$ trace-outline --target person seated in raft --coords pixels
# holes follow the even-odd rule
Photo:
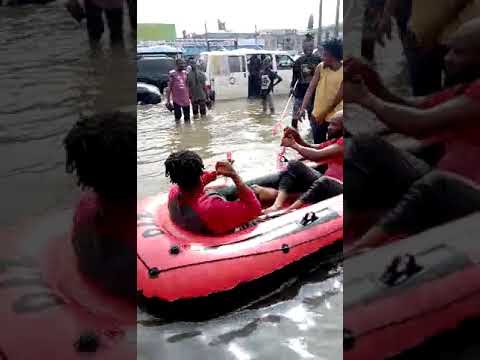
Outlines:
[[[253,190],[248,187],[237,173],[230,162],[226,161],[217,162],[213,172],[205,172],[203,162],[199,155],[192,151],[185,150],[170,154],[165,163],[166,175],[174,185],[169,192],[168,203],[169,214],[173,222],[179,226],[191,232],[208,235],[224,235],[232,232],[237,228],[246,224],[261,215],[261,206]],[[216,179],[218,174],[231,178],[236,186],[238,194],[238,201],[228,201],[218,194],[205,191],[204,186]]]
[[[118,112],[114,112],[85,118],[77,122],[69,132],[64,141],[66,152],[66,172],[76,174],[77,182],[83,191],[74,215],[71,239],[78,262],[78,267],[81,272],[113,292],[123,296],[136,296],[136,204],[137,124],[135,115]]]
[[[339,111],[332,116],[329,120],[328,133],[329,140],[319,145],[311,145],[302,140],[297,131],[292,128],[287,128],[281,145],[287,147],[294,149],[306,159],[322,164],[328,164],[328,167],[324,175],[300,161],[290,161],[285,172],[281,174],[279,188],[278,190],[256,186],[254,188],[260,198],[264,200],[269,197],[274,199],[274,204],[263,211],[266,214],[280,210],[291,195],[298,193],[303,193],[293,204],[288,207],[287,212],[302,207],[307,204],[312,204],[341,193],[343,189],[343,111]]]
[[[476,19],[462,25],[451,37],[448,44],[450,49],[445,58],[447,75],[456,85],[427,97],[417,98],[398,98],[387,101],[374,94],[361,78],[345,81],[345,100],[363,106],[376,114],[391,130],[411,137],[436,139],[446,141],[446,151],[435,170],[413,157],[379,139],[358,137],[347,148],[345,160],[345,174],[348,178],[346,212],[351,219],[347,228],[357,227],[355,214],[365,214],[369,209],[372,214],[368,220],[369,228],[365,226],[355,234],[355,238],[361,237],[354,248],[378,246],[401,233],[411,235],[428,227],[458,218],[459,214],[466,215],[465,204],[446,194],[456,191],[452,187],[465,189],[463,183],[468,182],[477,187],[480,182],[480,169],[477,165],[480,154],[480,128],[478,121],[480,104],[480,20]],[[410,214],[419,214],[409,221],[399,221],[400,214],[409,215],[403,209],[409,209]],[[445,200],[440,205],[433,195]],[[423,204],[414,211],[412,204]],[[451,180],[452,176],[460,176],[462,180]],[[472,211],[479,204],[473,205],[466,210]],[[441,211],[441,216],[429,216],[432,212],[437,215]],[[374,209],[373,199],[378,199]],[[390,226],[392,222],[401,225]],[[388,186],[383,182],[388,178]],[[459,181],[463,184],[451,185]],[[365,233],[365,228],[372,230]],[[437,170],[443,173],[440,177]]]

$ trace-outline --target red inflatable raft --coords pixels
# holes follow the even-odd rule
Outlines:
[[[58,221],[62,223],[62,230],[71,224],[71,214],[60,217],[57,222],[39,226],[30,224],[22,228],[32,230],[29,234],[17,232],[15,236],[3,235],[1,239],[3,245],[0,260],[0,318],[3,325],[8,324],[8,331],[0,331],[0,359],[85,359],[85,355],[90,359],[136,359],[136,306],[130,302],[114,297],[104,291],[83,277],[77,270],[75,257],[68,236],[64,231],[55,230]]]
[[[160,195],[140,201],[138,208],[137,255],[137,290],[144,298],[157,299],[168,302],[205,297],[211,294],[226,292],[242,284],[248,283],[266,276],[324,248],[343,238],[343,199],[341,195],[278,217],[263,221],[246,229],[224,236],[207,237],[194,234],[177,227],[169,218],[165,195]]]
[[[461,326],[463,321],[480,317],[480,246],[475,236],[480,230],[480,215],[476,214],[447,225],[430,230],[411,238],[401,240],[344,261],[344,356],[345,360],[368,359],[374,360],[389,358],[421,345],[430,339]]]

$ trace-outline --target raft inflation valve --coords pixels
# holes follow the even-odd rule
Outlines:
[[[148,271],[149,277],[153,279],[158,277],[161,272],[158,268],[154,267],[153,268],[149,268]]]
[[[170,247],[169,253],[172,255],[178,255],[180,252],[180,247],[178,245],[174,245]]]
[[[91,331],[88,331],[81,335],[75,343],[74,346],[77,352],[86,352],[91,353],[96,352],[99,346],[100,346],[100,342],[98,337],[97,334]]]
[[[318,218],[316,214],[315,213],[315,212],[308,212],[310,213],[306,213],[304,217],[302,219],[300,223],[303,226],[305,226],[314,222],[319,219]]]
[[[406,254],[402,256],[396,256],[388,266],[383,274],[379,280],[388,286],[395,286],[400,284],[404,282],[414,275],[422,270],[422,266],[418,265],[416,261],[414,255]]]
[[[287,254],[290,250],[290,248],[288,244],[283,244],[281,248],[283,253]]]

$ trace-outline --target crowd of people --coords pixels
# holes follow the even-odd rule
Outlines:
[[[208,78],[195,61],[190,61],[188,67],[185,59],[179,58],[176,61],[176,68],[169,73],[169,78],[166,96],[166,106],[168,110],[174,112],[175,121],[179,121],[183,118],[186,122],[190,121],[190,111],[192,107],[194,120],[198,118],[200,113],[201,118],[207,116],[207,108],[210,108],[212,103],[211,95],[206,83]]]
[[[183,228],[196,233],[215,235],[222,235],[230,233],[256,219],[262,214],[270,214],[280,211],[292,211],[301,207],[318,202],[342,193],[343,189],[343,98],[342,94],[343,72],[342,58],[343,54],[341,41],[335,39],[327,41],[323,44],[323,59],[313,56],[313,39],[307,35],[303,45],[305,54],[296,61],[293,68],[292,95],[296,97],[292,118],[292,126],[284,130],[281,146],[293,149],[303,158],[317,164],[326,166],[326,171],[320,172],[301,161],[290,161],[286,170],[279,173],[278,188],[265,187],[258,184],[247,186],[235,170],[231,161],[222,161],[217,163],[213,171],[205,171],[202,159],[195,152],[187,150],[172,153],[165,162],[166,173],[173,185],[169,193],[168,206],[171,219],[174,223]],[[263,59],[252,56],[249,64],[251,69],[257,66],[261,69],[259,73],[251,72],[251,77],[261,82],[259,90],[251,83],[250,94],[256,94],[257,89],[262,97],[264,112],[270,105],[270,111],[274,111],[271,95],[272,89],[282,79],[272,71],[271,61],[267,56]],[[177,60],[177,69],[171,73],[171,90],[167,94],[167,105],[172,94],[177,120],[183,105],[185,119],[188,119],[189,110],[188,103],[188,79],[193,72],[186,73],[184,60]],[[236,186],[236,199],[231,201],[221,194],[207,190],[205,185],[217,179],[217,175],[231,178]],[[315,144],[310,144],[302,139],[296,128],[306,109],[308,109]]]

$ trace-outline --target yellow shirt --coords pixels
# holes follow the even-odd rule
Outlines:
[[[415,33],[417,40],[421,46],[433,46],[439,43],[444,43],[453,32],[458,29],[460,25],[473,18],[478,15],[478,8],[480,4],[478,0],[412,0],[412,13],[410,21],[410,29]]]
[[[314,108],[312,114],[318,122],[323,122],[329,118],[338,111],[343,109],[343,100],[337,105],[333,111],[331,110],[338,92],[343,82],[343,65],[336,71],[324,66],[322,62],[318,65],[320,68],[320,78],[317,85],[315,95]]]
[[[451,35],[455,33],[461,26],[467,22],[476,18],[480,17],[480,0],[473,0],[462,9],[457,15],[453,22],[450,23],[444,30],[439,39],[440,44],[448,44],[448,39],[449,41]]]

